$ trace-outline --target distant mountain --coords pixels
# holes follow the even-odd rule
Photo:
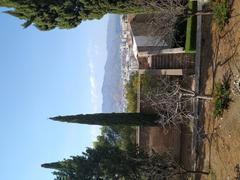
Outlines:
[[[120,36],[121,32],[120,21],[120,16],[118,15],[109,15],[109,18],[107,30],[107,60],[105,66],[105,71],[102,89],[103,101],[102,108],[102,112],[118,112],[122,111],[122,90],[121,71],[120,50],[120,45],[121,41]]]

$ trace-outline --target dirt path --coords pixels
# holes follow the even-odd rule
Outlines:
[[[236,166],[240,163],[240,96],[237,96],[232,93],[231,95],[232,101],[228,110],[224,113],[222,118],[214,119],[213,114],[213,102],[203,102],[201,114],[202,115],[204,131],[202,135],[202,143],[199,147],[198,166],[201,169],[208,170],[210,167],[211,173],[209,176],[202,176],[198,179],[227,180],[235,179],[238,175]],[[232,7],[231,17],[228,24],[225,28],[223,32],[219,32],[213,22],[211,17],[204,17],[203,21],[202,42],[202,56],[201,58],[202,74],[200,87],[203,94],[213,95],[214,90],[214,86],[217,82],[221,81],[226,73],[232,73],[231,83],[231,87],[233,87],[233,81],[240,73],[240,0],[234,0]]]

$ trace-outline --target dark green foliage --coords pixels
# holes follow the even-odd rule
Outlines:
[[[55,170],[53,173],[56,177],[57,180],[59,180],[62,178],[70,180],[144,180],[157,179],[161,180],[170,179],[175,179],[177,174],[178,175],[190,173],[195,173],[208,174],[208,172],[194,171],[188,170],[178,164],[178,163],[171,155],[166,153],[162,154],[156,153],[149,154],[136,147],[130,151],[121,150],[120,148],[111,146],[99,146],[95,148],[89,148],[80,156],[73,156],[69,159],[64,160],[59,162],[42,164],[42,167],[54,169]]]
[[[215,108],[214,113],[215,117],[223,116],[222,115],[225,109],[228,109],[229,105],[231,101],[230,94],[230,88],[229,79],[224,78],[223,82],[222,83],[218,83],[216,84],[215,95],[214,100],[215,98],[214,104]]]
[[[130,79],[126,85],[125,87],[126,89],[127,108],[127,112],[137,112],[137,96],[138,80],[138,73],[133,73],[130,77]]]
[[[213,12],[215,21],[219,30],[222,31],[225,25],[227,24],[230,17],[230,8],[227,0],[223,0],[220,2],[218,2],[213,5]]]
[[[105,126],[101,128],[101,135],[98,136],[96,142],[94,142],[94,147],[106,145],[116,146],[123,150],[127,150],[130,149],[135,146],[135,127],[127,126]]]
[[[140,161],[133,160],[139,158],[143,158],[147,156],[136,149],[132,151],[124,151],[116,147],[112,146],[108,146],[98,146],[94,148],[89,148],[80,156],[73,156],[69,159],[66,159],[62,161],[51,163],[47,163],[42,165],[42,167],[56,170],[53,173],[57,178],[62,177],[66,177],[72,180],[95,180],[93,179],[100,180],[115,180],[123,178],[128,179],[141,179],[137,168],[144,162]]]
[[[136,112],[137,110],[137,93],[139,84],[139,80],[138,73],[133,73],[130,77],[130,79],[128,83],[127,83],[125,87],[126,89],[127,109],[128,112]],[[148,73],[147,73],[143,75],[142,74],[140,79],[141,83],[141,93],[143,93],[151,88],[157,87],[159,85],[157,79],[152,75]]]
[[[32,24],[33,24],[39,29],[44,31],[53,29],[57,27],[61,29],[66,29],[73,28],[79,25],[82,21],[102,18],[105,14],[110,13],[115,13],[119,14],[128,13],[135,13],[152,12],[157,9],[153,7],[143,7],[136,1],[121,0],[62,0],[1,0],[0,6],[9,8],[11,9],[5,12],[6,13],[12,15],[21,19],[25,20],[23,27],[27,27]]]
[[[57,121],[73,123],[87,124],[92,125],[96,125],[109,126],[116,125],[135,126],[143,125],[146,126],[154,126],[158,125],[159,116],[158,118],[158,116],[154,114],[136,113],[98,113],[96,114],[84,114],[68,116],[60,116],[49,118],[56,121]]]

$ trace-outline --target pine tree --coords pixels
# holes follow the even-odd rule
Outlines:
[[[136,148],[132,151],[125,151],[115,146],[99,146],[95,148],[88,148],[86,152],[84,152],[82,156],[73,156],[69,159],[58,162],[53,163],[43,164],[42,167],[53,169],[56,170],[52,173],[59,179],[63,177],[66,177],[71,180],[122,180],[120,179],[133,180],[160,179],[160,180],[169,179],[178,179],[180,175],[193,174],[197,174],[208,175],[210,172],[189,170],[185,168],[176,161],[169,153],[165,153],[161,154],[154,152],[150,154],[145,152],[140,149]]]
[[[145,126],[157,126],[158,124],[159,118],[158,116],[154,114],[134,113],[99,113],[95,114],[84,114],[67,116],[63,116],[51,117],[50,119],[52,120],[71,123],[76,123],[94,125],[99,125],[106,126],[117,125],[136,126],[142,125]]]
[[[131,159],[140,156],[140,154],[136,155],[136,150],[135,152],[121,151],[118,147],[114,146],[99,146],[95,148],[89,148],[84,152],[82,156],[73,156],[69,159],[66,159],[62,161],[52,163],[48,163],[42,164],[42,167],[56,170],[52,173],[58,178],[63,177],[67,177],[72,180],[107,180],[105,179],[111,180],[120,179],[123,177],[127,179],[132,179],[133,176],[137,176],[137,167],[139,167],[139,163]]]

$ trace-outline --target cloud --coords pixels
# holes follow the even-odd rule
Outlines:
[[[92,42],[90,43],[89,43],[87,52],[88,60],[88,64],[90,72],[89,80],[90,84],[90,91],[91,99],[92,111],[95,113],[100,111],[100,106],[98,93],[97,88],[96,72],[94,64],[94,59],[97,59],[99,53],[99,49],[98,46],[94,45],[94,43]],[[92,125],[90,128],[91,139],[92,141],[96,141],[96,137],[100,134],[100,126],[98,126]]]
[[[90,72],[90,78],[89,76],[90,86],[91,102],[93,108],[92,111],[94,112],[98,112],[100,110],[98,100],[97,85],[95,68],[94,63],[94,57],[98,57],[97,56],[99,49],[95,47],[97,46],[92,44],[94,43],[90,43],[88,47],[88,52],[87,50],[88,56],[88,64]]]

